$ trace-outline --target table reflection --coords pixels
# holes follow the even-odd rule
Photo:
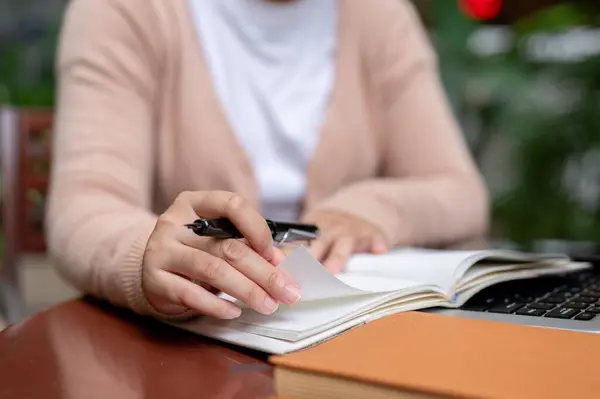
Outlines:
[[[260,360],[157,322],[140,318],[126,311],[117,310],[91,300],[79,300],[51,309],[7,330],[0,337],[0,353],[9,352],[9,358],[0,359],[0,382],[5,377],[10,379],[0,385],[11,389],[7,397],[26,397],[30,394],[47,398],[175,398],[184,397],[224,399],[269,397],[273,391],[271,370]],[[40,385],[37,391],[33,384]]]

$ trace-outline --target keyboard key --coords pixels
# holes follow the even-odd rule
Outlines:
[[[584,290],[581,294],[587,296],[591,298],[596,298],[596,300],[600,299],[600,293],[596,292],[597,291],[592,291]]]
[[[587,309],[587,312],[596,314],[600,314],[600,307],[591,307],[593,308]]]
[[[561,285],[555,288],[553,291],[555,293],[561,292],[567,290],[568,286],[565,284],[563,285]]]
[[[595,276],[591,273],[581,273],[577,275],[576,274],[576,279],[582,282],[585,282],[593,279],[594,277]]]
[[[552,297],[567,299],[569,299],[575,296],[575,293],[566,291],[568,292],[564,292],[553,294]]]
[[[489,312],[496,313],[504,313],[509,314],[514,312],[524,306],[524,304],[515,302],[512,303],[506,304],[505,304],[493,307],[494,308],[489,309]]]
[[[574,318],[576,320],[581,320],[586,321],[591,320],[597,315],[592,313],[582,312],[584,313],[581,313]]]
[[[565,319],[569,319],[578,314],[579,310],[568,308],[564,308],[560,307],[556,309],[551,311],[545,315],[545,317],[558,318]]]
[[[593,303],[597,302],[598,299],[596,297],[584,295],[580,295],[574,299],[574,301],[586,303]]]
[[[534,296],[525,294],[515,294],[514,296],[514,300],[517,302],[523,302],[525,303],[534,301]]]
[[[566,301],[566,299],[562,297],[551,296],[549,297],[540,299],[541,302],[545,303],[556,304],[560,304]]]
[[[528,308],[521,308],[515,313],[518,315],[537,316],[541,316],[547,311],[542,309]]]
[[[554,308],[555,306],[556,305],[545,303],[532,303],[528,305],[526,305],[530,308],[544,310],[550,310]]]
[[[569,302],[561,306],[566,308],[577,309],[586,309],[589,305],[589,304],[578,302]]]

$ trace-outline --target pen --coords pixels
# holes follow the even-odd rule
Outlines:
[[[317,226],[308,224],[282,222],[265,219],[274,241],[280,244],[287,241],[309,241],[318,238],[319,232]],[[198,219],[193,223],[184,226],[189,228],[198,236],[226,239],[239,239],[244,237],[231,221],[225,218],[219,218],[217,219]]]

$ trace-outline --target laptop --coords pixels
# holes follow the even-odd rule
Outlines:
[[[435,309],[430,312],[454,316],[535,326],[593,333],[600,333],[600,254],[596,255],[587,254],[583,255],[571,254],[572,260],[592,263],[592,268],[587,270],[567,275],[516,281],[500,284],[484,290],[472,298],[461,309]]]

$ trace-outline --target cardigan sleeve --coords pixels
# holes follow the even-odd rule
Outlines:
[[[157,40],[149,40],[153,21],[140,21],[148,15],[147,7],[141,1],[99,0],[75,0],[70,3],[64,21],[57,64],[59,92],[55,117],[52,168],[46,216],[46,234],[50,253],[60,273],[81,291],[108,300],[116,305],[131,308],[140,313],[154,313],[143,294],[141,284],[141,266],[146,244],[156,222],[156,216],[150,211],[153,174],[152,102],[155,94],[156,66],[152,53]]]
[[[381,146],[382,175],[375,179],[359,182],[346,187],[321,203],[317,208],[341,210],[370,221],[381,229],[392,246],[447,246],[478,238],[486,233],[488,221],[488,193],[473,161],[447,100],[439,78],[436,57],[415,9],[407,0],[379,0],[371,6],[378,9],[375,21],[368,28],[365,53],[368,60],[369,79],[377,94],[378,116],[383,136]]]

